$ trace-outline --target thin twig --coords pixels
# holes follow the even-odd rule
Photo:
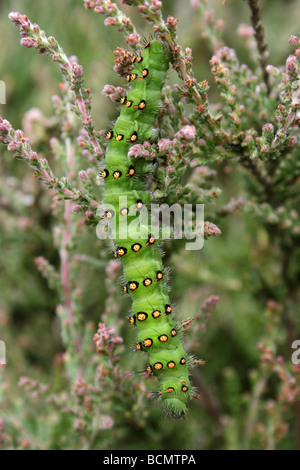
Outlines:
[[[261,23],[261,13],[259,5],[257,0],[247,0],[252,13],[251,18],[251,22],[255,32],[255,37],[259,54],[259,59],[262,71],[263,78],[269,95],[270,92],[269,74],[266,68],[268,64],[267,62],[268,56],[267,46],[265,40],[265,36],[264,29]]]

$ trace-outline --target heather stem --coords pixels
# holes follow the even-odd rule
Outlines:
[[[264,28],[261,23],[261,13],[259,5],[257,0],[247,0],[252,13],[251,18],[252,25],[254,29],[255,33],[255,37],[260,57],[259,58],[260,63],[262,71],[263,78],[266,85],[268,94],[270,93],[269,73],[266,68],[268,64],[267,61],[268,57],[267,46],[265,40]]]
[[[262,376],[258,381],[255,386],[253,390],[252,398],[250,403],[245,432],[243,447],[243,449],[249,449],[250,441],[254,431],[255,425],[257,420],[259,404],[260,398],[265,388],[266,384],[266,377]]]
[[[65,303],[69,324],[78,354],[81,352],[81,343],[76,331],[72,305],[72,301],[70,281],[70,264],[68,258],[68,248],[71,236],[70,234],[72,210],[72,201],[70,200],[65,201],[64,220],[64,227],[62,235],[62,244],[60,252],[61,264],[61,277],[65,299]],[[74,148],[69,137],[65,139],[67,163],[69,171],[69,176],[71,179],[74,169]]]

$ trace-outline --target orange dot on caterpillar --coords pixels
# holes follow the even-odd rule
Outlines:
[[[175,362],[173,361],[169,361],[167,364],[168,368],[173,369],[175,366]]]
[[[136,321],[136,318],[134,314],[133,316],[129,318],[129,321],[131,325],[135,325]]]
[[[137,105],[132,106],[135,108],[133,109],[139,109],[141,110],[145,109],[146,104],[145,100],[141,100],[139,104]]]
[[[139,81],[140,79],[141,81],[149,75],[149,70],[145,68],[142,72],[142,77],[139,77]]]
[[[142,350],[142,343],[140,342],[135,345],[135,350],[140,351]]]
[[[108,140],[112,139],[114,135],[114,132],[113,131],[109,131],[105,134],[105,138]]]
[[[136,62],[139,63],[143,61],[143,57],[142,56],[138,56],[137,58],[136,56]]]
[[[137,200],[136,207],[135,206],[134,211],[137,211],[142,209],[143,205],[143,204],[142,200],[138,199],[140,200]]]
[[[124,105],[126,103],[127,97],[125,96],[126,97],[121,97],[120,100],[121,105]]]
[[[143,246],[139,243],[134,243],[131,247],[132,251],[134,252],[138,252],[142,247]]]
[[[119,215],[125,216],[129,213],[129,209],[127,208],[121,208],[119,212],[121,214]]]
[[[142,344],[144,345],[142,346],[149,348],[147,347],[151,347],[153,343],[153,340],[150,338],[148,338],[144,340]]]
[[[161,312],[158,310],[156,310],[152,312],[153,319],[154,317],[155,319],[160,317],[161,316]]]
[[[132,142],[132,143],[136,142],[136,141],[138,137],[136,130],[134,133],[133,131],[133,133],[129,139],[126,139],[126,142]]]
[[[137,317],[138,320],[141,321],[145,321],[147,319],[148,315],[147,313],[143,312],[138,312]]]
[[[172,387],[168,387],[165,392],[168,393],[170,393],[174,391],[174,388]]]
[[[105,210],[104,217],[105,218],[111,219],[115,214],[114,211],[108,210],[106,212]]]
[[[133,166],[131,165],[128,170],[128,173],[127,171],[126,177],[131,177],[135,174],[135,170]]]
[[[117,170],[113,172],[113,178],[116,179],[120,178],[122,176],[122,172]]]
[[[167,304],[165,306],[165,311],[164,315],[168,315],[171,314],[172,310],[171,306]]]
[[[188,391],[188,387],[185,385],[184,384],[181,388],[181,389],[183,392],[187,392]]]
[[[103,179],[104,177],[104,179],[108,177],[109,175],[109,171],[107,169],[103,169],[100,174]]]
[[[177,333],[176,329],[172,329],[171,332],[171,336],[174,337],[178,334]]]
[[[148,238],[148,241],[146,243],[147,247],[149,245],[151,245],[155,243],[155,237],[154,239],[153,235],[150,234]]]
[[[168,340],[168,336],[164,334],[162,335],[161,335],[158,337],[159,341],[164,342],[166,342]]]
[[[186,364],[186,360],[183,356],[180,360],[180,364],[182,365]]]
[[[143,285],[146,287],[150,286],[152,284],[152,280],[151,278],[147,278],[143,281]]]
[[[160,281],[163,277],[163,275],[161,271],[157,271],[155,281],[156,282]]]
[[[128,108],[132,106],[133,102],[132,100],[128,100],[125,105],[126,108]]]
[[[149,375],[153,375],[153,370],[151,365],[147,365],[146,370],[146,371]]]
[[[119,142],[120,141],[124,139],[124,135],[122,134],[118,134],[115,139],[115,140]]]
[[[129,290],[134,291],[138,288],[139,284],[137,281],[130,281],[127,283]]]
[[[136,80],[137,76],[138,77],[136,73],[132,73],[130,76],[130,80],[132,81]]]
[[[118,256],[120,257],[124,256],[127,252],[127,249],[124,247],[118,247],[114,253],[114,257],[117,258]]]
[[[163,368],[163,364],[160,362],[156,362],[153,367],[154,367],[155,370],[158,371],[162,369]]]

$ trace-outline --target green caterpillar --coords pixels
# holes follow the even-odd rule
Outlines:
[[[153,196],[145,190],[144,176],[148,169],[148,164],[140,158],[132,159],[128,157],[128,152],[133,144],[142,143],[152,138],[155,120],[159,109],[162,88],[170,62],[170,54],[159,40],[155,39],[145,44],[143,55],[133,57],[134,69],[127,76],[127,82],[131,84],[131,89],[126,97],[121,97],[122,110],[112,130],[108,132],[106,136],[109,142],[105,160],[105,167],[100,174],[105,180],[104,217],[110,226],[113,222],[118,232],[114,239],[114,256],[122,260],[125,282],[124,291],[131,294],[133,314],[130,319],[130,323],[138,327],[138,342],[134,348],[139,351],[146,351],[149,356],[149,363],[146,368],[148,374],[156,376],[160,383],[159,395],[163,401],[165,410],[174,417],[180,417],[186,415],[187,405],[193,394],[189,378],[189,370],[193,361],[189,358],[184,349],[178,333],[180,329],[172,317],[172,308],[170,304],[161,251],[153,234],[148,233],[146,238],[141,235],[134,240],[127,237],[127,226],[143,209],[148,207]],[[120,198],[127,201],[127,205],[119,202]],[[121,225],[126,218],[126,224]]]

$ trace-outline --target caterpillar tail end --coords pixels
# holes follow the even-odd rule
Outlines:
[[[183,418],[186,416],[187,412],[187,408],[186,403],[185,403],[181,400],[177,398],[171,398],[167,399],[163,400],[164,407],[166,412],[174,418]]]

